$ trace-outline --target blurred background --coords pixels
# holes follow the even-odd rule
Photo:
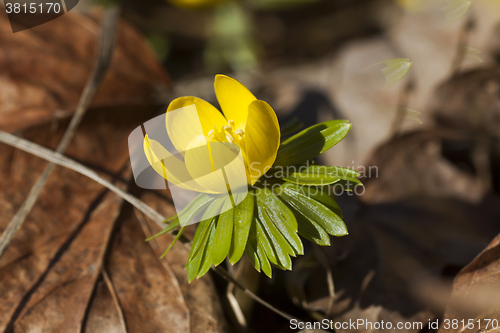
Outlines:
[[[13,34],[2,9],[0,27],[0,128],[55,150],[95,62],[102,10],[119,4],[122,18],[111,66],[83,122],[66,154],[141,198],[167,217],[174,212],[168,193],[139,190],[131,180],[126,139],[134,127],[164,111],[171,99],[192,94],[217,105],[213,88],[214,74],[223,73],[239,79],[260,99],[266,100],[277,112],[281,125],[297,122],[305,127],[331,119],[347,119],[354,125],[346,140],[318,158],[322,164],[350,167],[362,173],[365,188],[358,195],[344,194],[338,198],[350,235],[332,240],[332,246],[323,249],[306,242],[305,255],[294,259],[292,272],[275,271],[272,280],[257,272],[246,262],[227,268],[239,282],[277,308],[305,321],[326,319],[341,322],[358,319],[422,324],[393,332],[486,332],[483,324],[467,329],[443,327],[443,319],[500,319],[500,185],[500,0],[455,1],[389,0],[82,0],[71,12],[42,26]],[[168,236],[149,245],[143,239],[157,231],[156,226],[111,193],[82,176],[58,167],[16,238],[0,261],[0,328],[5,332],[187,332],[289,332],[289,320],[256,302],[214,273],[188,285],[183,267],[188,252],[178,243],[164,261],[156,259],[172,238]],[[47,162],[2,144],[0,148],[0,231],[5,229]],[[391,87],[385,88],[381,62],[402,57],[412,62],[410,72]],[[327,330],[341,332],[383,332],[391,331],[363,328]],[[430,325],[438,319],[440,328]]]

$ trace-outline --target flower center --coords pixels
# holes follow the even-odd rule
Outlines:
[[[228,120],[228,125],[221,127],[220,131],[215,127],[207,133],[211,141],[218,142],[228,142],[236,144],[241,148],[244,149],[244,138],[245,134],[244,130],[240,129],[236,129],[235,124],[233,119]]]

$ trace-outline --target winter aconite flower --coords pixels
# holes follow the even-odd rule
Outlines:
[[[213,143],[225,143],[238,146],[243,158],[244,166],[243,173],[235,167],[228,166],[225,171],[236,177],[245,178],[247,184],[254,185],[259,178],[267,172],[275,161],[280,141],[280,130],[276,114],[269,104],[256,98],[246,87],[236,80],[224,75],[217,75],[214,84],[216,95],[222,110],[223,114],[208,102],[196,97],[181,97],[172,101],[167,110],[167,131],[170,138],[177,151],[184,152],[184,165],[180,161],[174,165],[165,161],[165,155],[168,154],[160,143],[146,136],[144,142],[144,150],[149,162],[160,175],[176,185],[189,190],[206,193],[227,193],[224,180],[220,181],[215,174],[206,176],[203,163],[203,151],[196,148],[208,145],[212,148],[209,153],[210,159],[206,164],[209,168],[216,158]],[[178,110],[191,105],[196,107],[197,116],[191,118],[184,113],[174,114],[173,110]],[[193,181],[187,182],[178,180],[187,171]],[[195,126],[190,126],[196,122],[201,123],[201,131]]]
[[[282,136],[295,131],[297,127],[280,129],[276,115],[269,104],[256,98],[249,90],[236,80],[223,75],[217,75],[215,79],[215,92],[223,114],[207,102],[195,97],[182,97],[171,102],[166,114],[166,129],[179,157],[167,151],[160,143],[146,136],[144,140],[144,152],[153,168],[173,185],[198,192],[198,196],[176,215],[165,222],[170,224],[161,232],[153,237],[178,229],[177,236],[166,251],[181,237],[189,221],[201,221],[197,227],[186,266],[189,281],[202,276],[213,266],[219,265],[226,259],[234,265],[245,253],[256,270],[272,277],[272,266],[285,270],[292,270],[292,258],[304,253],[302,238],[323,246],[330,245],[330,236],[347,236],[347,229],[342,219],[342,213],[334,198],[336,186],[348,191],[360,184],[357,171],[341,167],[316,165],[313,159],[338,143],[349,133],[351,125],[347,120],[331,120],[310,127],[283,140]],[[244,191],[234,191],[230,184],[229,178],[242,180]],[[233,162],[241,154],[242,165],[231,166]],[[216,171],[224,169],[224,177],[213,175]],[[216,153],[219,147],[223,153]]]

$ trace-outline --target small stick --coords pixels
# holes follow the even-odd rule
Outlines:
[[[6,132],[0,131],[0,142],[2,142],[46,160],[53,164],[62,166],[75,171],[92,179],[98,183],[104,186],[124,199],[149,217],[163,229],[166,225],[162,222],[166,219],[153,209],[137,198],[119,188],[103,178],[99,176],[96,172],[73,160],[61,154],[39,145]]]
[[[282,317],[290,321],[295,319],[299,323],[304,322],[295,318],[289,314],[278,309],[262,299],[245,287],[230,275],[226,270],[219,266],[215,267],[211,267],[212,270],[222,277],[227,281],[234,284],[237,287],[241,289],[244,293],[257,302],[262,305],[271,310]]]

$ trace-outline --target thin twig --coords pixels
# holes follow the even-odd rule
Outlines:
[[[107,11],[103,21],[102,29],[99,41],[99,53],[96,66],[84,89],[75,112],[67,129],[55,152],[62,153],[65,151],[73,137],[83,117],[99,86],[109,65],[115,41],[116,33],[116,28],[119,15],[119,11],[118,7],[113,7]],[[37,200],[45,184],[55,167],[54,163],[50,163],[46,167],[32,188],[29,194],[8,225],[0,237],[0,259],[14,237]]]
[[[148,216],[163,229],[166,225],[162,222],[166,219],[153,209],[142,202],[141,200],[122,190],[108,181],[99,176],[97,173],[81,164],[59,153],[53,151],[44,147],[6,132],[0,130],[0,142],[7,144],[46,160],[56,165],[59,165],[75,171],[92,179],[118,195]]]
[[[325,313],[325,318],[330,316],[333,310],[334,303],[335,299],[335,291],[333,275],[330,263],[329,256],[327,252],[323,247],[319,246],[314,248],[318,250],[316,253],[316,257],[325,270],[326,272],[326,277],[329,295],[327,311],[326,309]]]
[[[238,326],[240,331],[246,332],[248,329],[248,324],[242,309],[235,296],[234,291],[235,285],[229,282],[226,289],[226,296],[230,306],[233,311],[234,317]],[[237,280],[241,275],[243,271],[245,263],[244,258],[237,265],[233,266],[227,262],[227,273],[229,274]]]
[[[298,323],[302,321],[293,317],[289,314],[276,308],[269,303],[265,301],[252,292],[241,284],[229,274],[226,270],[219,266],[213,267],[211,269],[226,280],[232,283],[239,288],[246,294],[251,298],[257,302],[271,310],[277,314],[290,321],[293,319],[297,321]]]
[[[226,296],[228,300],[230,306],[233,311],[236,321],[239,326],[240,330],[247,331],[248,329],[248,324],[242,309],[234,293],[235,284],[229,282],[226,291]],[[242,274],[244,267],[244,261],[240,261],[238,265],[234,266],[227,264],[228,269],[227,272],[236,279]]]

